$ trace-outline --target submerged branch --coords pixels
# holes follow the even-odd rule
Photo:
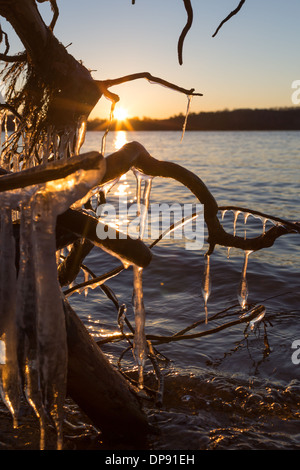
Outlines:
[[[242,324],[247,323],[247,324],[256,319],[259,311],[264,308],[262,305],[259,305],[250,310],[249,315],[242,315],[238,318],[234,320],[225,323],[216,327],[202,331],[197,333],[189,334],[180,334],[181,332],[170,336],[166,336],[152,335],[153,334],[146,335],[146,339],[154,342],[155,345],[166,343],[174,342],[202,337],[217,333],[225,329],[233,327]],[[127,340],[132,339],[134,335],[131,333],[123,334],[115,334],[97,341],[97,343],[100,347],[100,345],[126,338]],[[185,331],[189,331],[187,327]],[[217,314],[213,316],[216,318]]]
[[[238,248],[245,250],[255,251],[272,246],[276,239],[282,235],[293,232],[294,230],[299,231],[298,225],[284,222],[284,225],[276,226],[272,228],[267,232],[258,237],[246,239],[227,233],[222,226],[217,216],[219,208],[212,194],[200,178],[196,175],[182,166],[172,162],[162,161],[158,160],[151,156],[143,146],[137,142],[132,142],[122,147],[119,151],[109,155],[106,159],[106,171],[102,184],[119,177],[133,167],[148,175],[153,176],[165,177],[174,179],[188,188],[198,199],[204,205],[204,216],[208,231],[209,254],[213,251],[215,245],[219,245]],[[270,220],[275,220],[276,217],[269,216]],[[251,212],[246,209],[245,212]]]

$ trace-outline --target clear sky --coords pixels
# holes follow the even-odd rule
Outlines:
[[[205,96],[193,99],[191,111],[195,112],[249,107],[253,108],[294,106],[291,100],[292,82],[300,78],[300,0],[247,0],[239,14],[226,23],[215,38],[211,36],[222,19],[239,4],[239,0],[192,0],[194,12],[194,23],[185,40],[183,54],[183,66],[179,65],[177,57],[177,41],[187,18],[182,0],[136,0],[135,5],[129,0],[57,0],[60,13],[54,33],[65,46],[72,42],[68,49],[70,53],[83,62],[86,67],[93,70],[93,76],[97,79],[114,78],[136,72],[146,71],[186,88],[194,88]],[[126,108],[131,116],[162,118],[185,112],[187,103],[185,96],[157,85],[151,85],[145,79],[111,88],[121,99],[119,106]],[[110,103],[103,98],[90,117],[108,118]],[[49,6],[42,4],[40,10],[48,15]]]

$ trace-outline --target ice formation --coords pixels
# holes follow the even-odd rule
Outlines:
[[[241,308],[245,310],[247,302],[248,294],[248,285],[246,276],[248,261],[249,255],[253,252],[249,250],[244,252],[244,262],[241,279],[240,280],[238,292],[238,298]]]
[[[143,286],[142,281],[143,269],[135,265],[133,267],[133,293],[134,305],[135,323],[134,346],[134,354],[138,369],[139,378],[138,383],[139,388],[143,389],[143,376],[145,363],[147,355],[147,345],[145,333],[145,328],[146,314],[143,299]],[[138,214],[140,219],[139,238],[142,239],[145,232],[147,220],[147,213],[149,205],[151,188],[152,186],[152,177],[144,174],[133,167],[133,172],[136,178],[137,184],[136,199],[137,197]],[[144,191],[142,187],[144,182]]]
[[[57,275],[56,242],[56,217],[72,205],[81,203],[92,188],[100,182],[105,170],[104,160],[97,168],[89,170],[78,170],[66,177],[39,184],[0,193],[1,220],[0,235],[0,358],[0,387],[2,398],[12,415],[16,426],[20,401],[23,394],[36,413],[40,423],[40,450],[46,447],[46,422],[54,423],[57,434],[57,449],[63,449],[62,421],[66,390],[67,366],[67,346],[62,294]],[[20,222],[19,257],[15,256],[17,245],[13,232],[12,215],[15,212],[19,214]],[[65,135],[57,149],[58,155],[65,158],[69,150],[70,140]],[[48,139],[41,149],[41,161],[48,161],[48,156],[43,158],[50,149]],[[76,150],[78,151],[82,143],[85,130],[83,123],[78,136]],[[9,169],[12,162],[7,160],[7,153],[2,150],[1,163]],[[52,151],[56,148],[52,141]]]
[[[207,324],[208,318],[208,311],[207,307],[208,299],[210,295],[211,289],[210,268],[210,255],[206,254],[205,257],[204,268],[204,272],[202,282],[202,294],[204,299],[205,315],[205,320]]]

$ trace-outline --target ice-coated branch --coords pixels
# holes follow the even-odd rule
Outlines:
[[[219,244],[223,246],[239,248],[246,251],[248,250],[255,251],[272,246],[277,238],[285,234],[299,231],[299,226],[291,222],[286,222],[281,219],[282,225],[275,226],[258,237],[246,239],[226,232],[220,223],[217,214],[220,209],[212,194],[202,180],[196,175],[187,169],[176,163],[158,160],[151,156],[143,146],[137,142],[131,142],[106,158],[106,171],[102,182],[105,183],[119,177],[133,167],[148,175],[161,177],[172,178],[184,185],[193,193],[204,206],[204,216],[208,231],[209,254],[213,251],[215,245]],[[277,217],[268,216],[272,221]],[[246,213],[252,210],[244,209]]]
[[[96,79],[95,81],[99,87],[100,91],[106,96],[108,92],[108,88],[128,82],[133,81],[139,79],[145,79],[152,83],[156,83],[163,86],[173,90],[184,94],[188,96],[204,96],[200,93],[195,93],[195,89],[187,89],[155,76],[154,76],[148,72],[142,72],[138,73],[131,74],[121,77],[114,79],[109,79],[101,81]],[[117,95],[113,94],[111,99],[115,101],[119,99]]]
[[[120,259],[122,261],[131,264],[135,264],[141,267],[146,267],[150,262],[152,257],[150,249],[139,239],[135,240],[128,236],[125,238],[121,236],[116,229],[115,238],[110,238],[100,239],[97,235],[97,226],[99,222],[97,218],[91,216],[83,212],[76,210],[69,209],[57,217],[57,226],[59,229],[63,229],[70,233],[71,238],[69,242],[74,241],[73,237],[75,233],[78,237],[87,239],[95,245],[100,247],[105,251]],[[106,228],[104,225],[102,232],[107,232]],[[66,238],[64,244],[68,243]]]
[[[294,222],[288,221],[279,217],[264,213],[260,211],[255,210],[237,206],[233,206],[229,205],[227,206],[220,206],[219,209],[221,211],[228,211],[226,210],[238,211],[251,214],[256,215],[262,218],[271,220],[276,222],[290,229],[291,231],[300,232],[300,223],[298,222]]]

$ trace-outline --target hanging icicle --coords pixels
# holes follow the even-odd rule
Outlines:
[[[191,104],[193,96],[194,95],[188,95],[187,97],[188,101],[187,106],[185,118],[182,130],[181,143],[183,139],[185,134],[187,122],[190,111]]]
[[[150,201],[150,196],[152,184],[153,177],[140,172],[138,169],[133,168],[133,172],[136,178],[137,184],[136,192],[137,206],[137,214],[140,220],[139,229],[139,238],[143,240],[147,226],[147,217]],[[144,182],[144,190],[142,190],[142,185]]]
[[[16,285],[15,250],[15,240],[13,236],[12,219],[11,209],[6,205],[5,194],[0,198],[1,206],[0,257],[1,261],[0,266],[0,339],[2,347],[3,356],[0,368],[0,390],[2,398],[4,402],[12,414],[14,427],[16,427],[20,401],[19,389],[20,385],[17,362],[17,340],[16,317],[16,297],[15,299]]]
[[[144,368],[146,360],[147,354],[147,345],[145,333],[145,317],[146,317],[143,299],[143,290],[142,279],[143,269],[139,267],[134,265],[133,268],[133,294],[134,306],[135,322],[134,345],[134,354],[135,358],[138,368],[138,385],[140,389],[143,389],[143,380]]]
[[[244,258],[244,262],[241,279],[239,285],[238,294],[238,298],[241,308],[245,310],[247,302],[248,294],[248,285],[246,276],[248,261],[249,255],[253,252],[249,250],[250,251],[245,251]]]
[[[139,374],[138,384],[139,388],[143,389],[143,378],[145,362],[147,357],[147,343],[145,333],[145,326],[146,316],[143,299],[143,286],[142,281],[143,269],[135,265],[133,267],[133,296],[135,320],[134,349],[134,354],[138,369],[138,376]],[[150,194],[152,186],[152,177],[142,173],[134,168],[132,170],[135,175],[137,183],[136,195],[138,212],[140,222],[139,227],[139,238],[143,239],[145,232],[147,220],[147,214],[150,202]],[[142,196],[142,183],[144,183],[144,190]]]
[[[204,299],[205,315],[205,321],[207,324],[208,318],[208,312],[207,305],[211,290],[210,269],[210,255],[206,254],[205,256],[204,265],[204,272],[202,282],[202,294]]]
[[[20,372],[24,386],[25,397],[35,412],[40,424],[40,450],[44,450],[46,442],[45,434],[46,432],[46,414],[43,402],[42,391],[40,384],[40,369],[41,353],[39,347],[37,325],[36,288],[33,247],[32,240],[32,208],[30,203],[23,203],[21,207],[20,234],[20,252],[19,269],[17,289],[17,320],[19,339],[19,364]]]

